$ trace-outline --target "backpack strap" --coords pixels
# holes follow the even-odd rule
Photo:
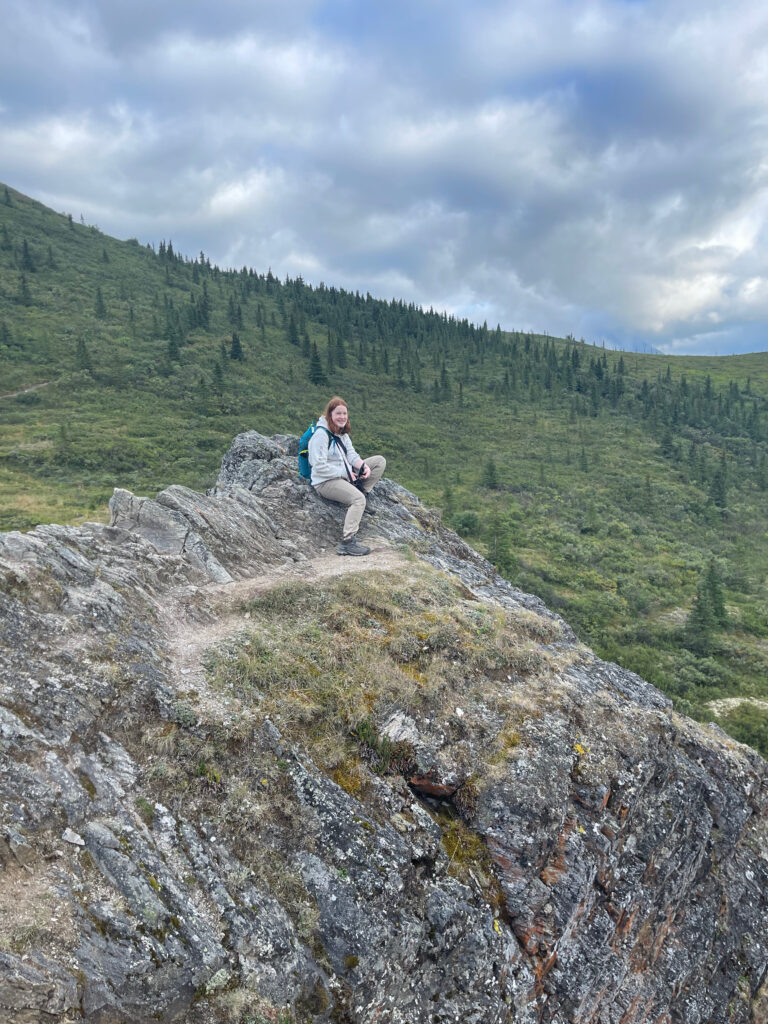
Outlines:
[[[348,461],[346,449],[342,436],[334,433],[328,428],[318,423],[314,430],[324,430],[328,436],[328,442],[329,448],[332,443],[340,448],[341,458],[345,468],[347,478],[350,483],[354,485],[355,479],[352,469]]]
[[[343,441],[343,439],[340,435],[334,437],[335,442],[340,446],[341,452],[340,452],[342,461],[344,465],[349,484],[355,485],[355,476],[351,465],[348,459],[346,446]]]
[[[329,448],[331,443],[335,445],[339,448],[342,461],[345,468],[346,475],[349,482],[354,485],[355,479],[351,466],[348,460],[346,447],[342,435],[337,435],[325,427],[318,425],[318,429],[325,429],[329,436]]]

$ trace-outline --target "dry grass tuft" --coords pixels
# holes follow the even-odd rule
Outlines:
[[[349,575],[314,586],[294,582],[271,590],[243,608],[251,615],[252,633],[225,651],[211,652],[207,666],[212,687],[273,718],[286,738],[309,748],[315,761],[350,792],[360,791],[356,761],[375,752],[377,764],[388,770],[392,752],[385,751],[383,760],[376,744],[349,742],[365,724],[379,721],[396,707],[416,717],[436,710],[441,720],[457,702],[501,704],[512,680],[549,673],[557,655],[543,646],[560,638],[560,624],[530,611],[510,611],[473,599],[462,585],[428,566],[410,565],[402,570]],[[490,753],[506,752],[513,746],[508,737]],[[396,752],[395,764],[408,759],[403,752]]]

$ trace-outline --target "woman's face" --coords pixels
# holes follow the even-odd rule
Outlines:
[[[347,406],[342,405],[338,405],[333,410],[331,414],[331,419],[334,427],[338,430],[344,427],[347,422],[348,416]]]

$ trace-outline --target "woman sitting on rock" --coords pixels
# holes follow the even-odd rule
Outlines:
[[[366,509],[366,496],[382,476],[386,466],[386,459],[381,456],[371,456],[365,462],[355,450],[349,435],[350,429],[347,405],[342,398],[335,396],[328,403],[309,442],[308,455],[311,468],[311,484],[322,497],[348,506],[343,528],[343,537],[337,548],[339,555],[368,555],[370,548],[359,543],[356,537],[363,513]]]

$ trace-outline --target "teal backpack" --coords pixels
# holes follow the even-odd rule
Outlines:
[[[298,471],[300,476],[305,479],[311,480],[311,468],[308,455],[308,448],[309,442],[315,431],[319,429],[323,430],[327,433],[329,446],[334,435],[326,427],[318,426],[314,420],[301,437],[299,442],[298,465]]]

